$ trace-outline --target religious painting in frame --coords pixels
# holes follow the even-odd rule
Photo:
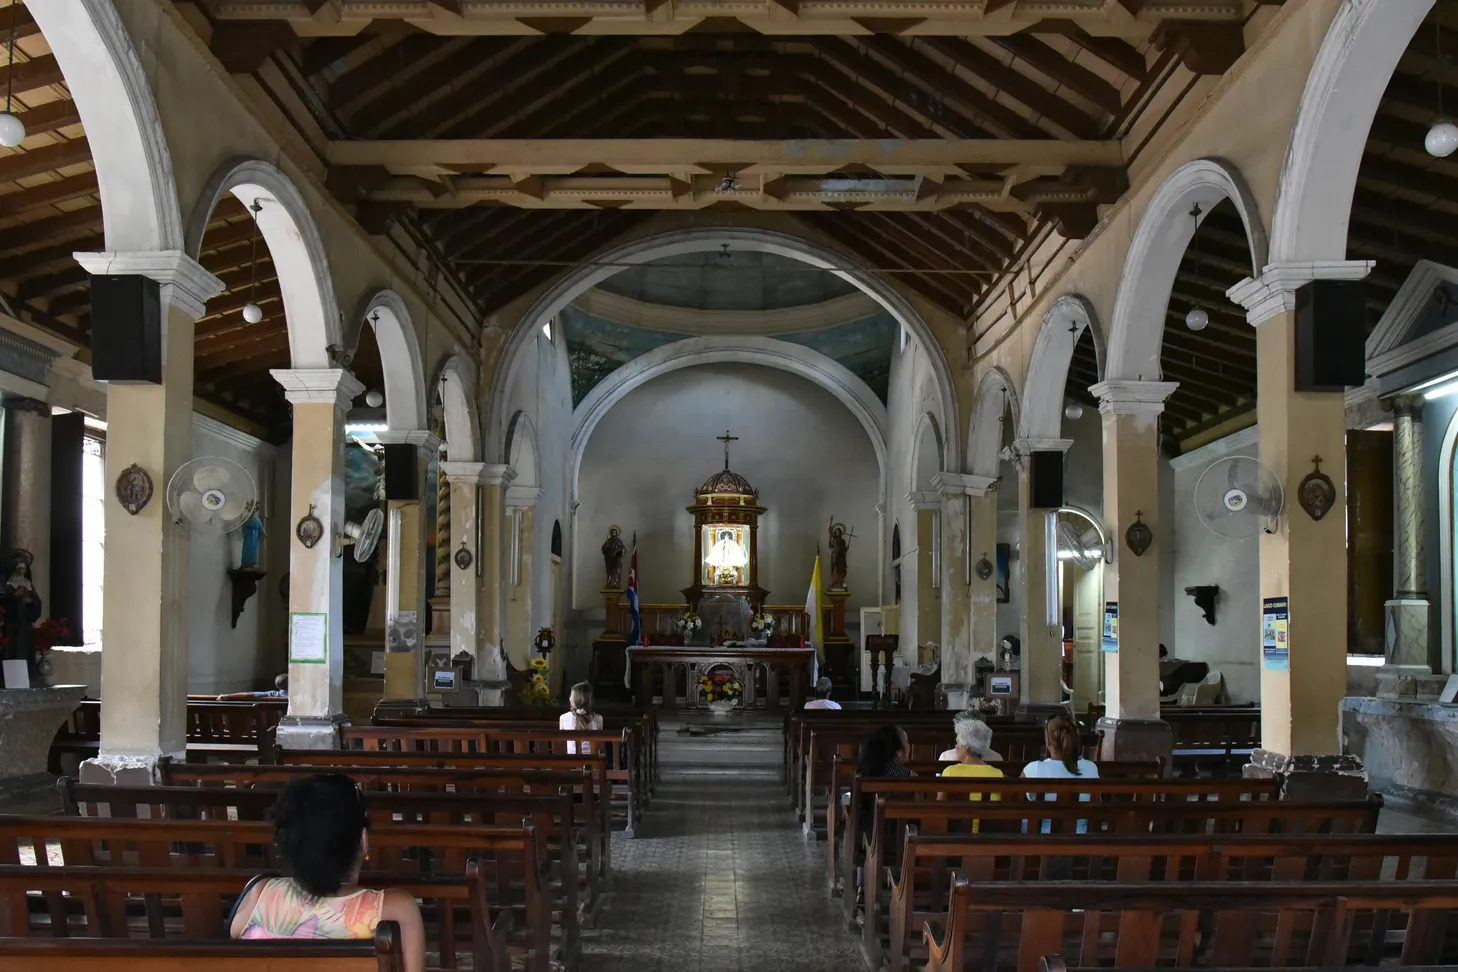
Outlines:
[[[996,547],[995,560],[997,603],[1010,603],[1011,597],[1010,575],[1011,543],[998,543]]]

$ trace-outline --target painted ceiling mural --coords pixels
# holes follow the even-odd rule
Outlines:
[[[566,339],[571,370],[574,408],[604,378],[626,363],[667,344],[709,332],[687,326],[682,331],[634,326],[588,313],[571,304],[558,317]],[[886,399],[890,365],[898,330],[895,320],[883,310],[853,321],[809,329],[776,333],[773,338],[813,349],[838,362],[863,380],[884,403]]]

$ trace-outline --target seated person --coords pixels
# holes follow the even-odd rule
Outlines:
[[[217,697],[217,701],[244,701],[273,698],[288,698],[288,674],[282,674],[275,677],[275,690],[269,690],[223,694]]]
[[[1026,764],[1021,775],[1025,778],[1071,779],[1077,778],[1095,779],[1099,777],[1097,765],[1081,756],[1081,748],[1078,729],[1072,718],[1066,715],[1055,715],[1045,725],[1045,742],[1049,757]],[[1087,833],[1087,820],[1079,820],[1077,826],[1077,833]],[[1051,829],[1051,821],[1043,820],[1041,832],[1048,833]],[[1089,802],[1090,795],[1082,792],[1079,796],[1080,802]],[[1056,794],[1045,794],[1044,800],[1055,800]]]
[[[374,890],[357,887],[360,871],[368,851],[368,817],[360,789],[350,777],[338,774],[322,774],[291,780],[281,791],[273,809],[276,845],[287,872],[285,877],[256,876],[245,888],[229,919],[230,938],[239,939],[371,939],[380,920],[399,923],[405,972],[423,972],[426,966],[424,928],[415,897],[398,889]]]
[[[579,682],[570,689],[569,702],[570,711],[562,714],[559,718],[559,728],[563,730],[594,732],[602,730],[604,724],[602,715],[593,711],[593,689],[589,682]],[[570,740],[567,744],[567,754],[577,755],[577,743]],[[592,754],[592,744],[585,740],[582,744],[582,755]]]
[[[957,714],[954,718],[954,735],[956,730],[956,726],[965,721],[972,721],[983,722],[980,714],[969,709]],[[938,758],[941,762],[953,762],[959,759],[957,747],[943,751]],[[984,757],[986,761],[997,762],[1003,759],[1002,755],[994,750],[988,749]]]
[[[978,778],[999,779],[1004,777],[1003,771],[986,763],[992,736],[992,729],[980,719],[959,719],[956,723],[958,761],[944,768],[940,775],[947,778]],[[981,802],[983,794],[971,793],[968,800]],[[973,833],[980,833],[980,821],[973,821]],[[991,801],[1000,801],[1002,795],[995,793],[991,795]]]
[[[820,677],[815,685],[817,698],[804,704],[804,710],[840,710],[841,706],[830,698],[833,686],[831,680],[827,677]]]

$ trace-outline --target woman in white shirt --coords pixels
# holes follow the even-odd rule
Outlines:
[[[563,730],[588,731],[601,731],[604,725],[602,714],[592,711],[593,695],[591,684],[581,681],[572,687],[569,698],[570,711],[562,714],[559,719],[559,728]],[[567,741],[567,754],[577,754],[577,742]],[[582,754],[589,755],[592,751],[592,743],[584,741],[582,745]]]
[[[1068,715],[1058,715],[1049,719],[1045,726],[1045,740],[1048,758],[1027,763],[1021,775],[1025,778],[1066,779],[1098,779],[1098,770],[1096,764],[1082,757],[1078,728]],[[1078,833],[1087,833],[1087,820],[1078,820],[1076,827]],[[1044,820],[1041,827],[1042,833],[1050,833],[1052,821]],[[1079,793],[1079,802],[1089,802],[1089,793]],[[1049,793],[1043,798],[1047,801],[1056,800],[1056,794]]]

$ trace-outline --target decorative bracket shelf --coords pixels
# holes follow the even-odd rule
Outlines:
[[[1216,603],[1220,589],[1218,585],[1200,585],[1185,588],[1185,593],[1194,598],[1197,607],[1201,610],[1206,621],[1212,626],[1216,624]]]
[[[255,568],[235,568],[228,571],[232,589],[231,606],[231,627],[235,629],[240,616],[246,603],[256,591],[259,583],[266,575],[266,571]]]

